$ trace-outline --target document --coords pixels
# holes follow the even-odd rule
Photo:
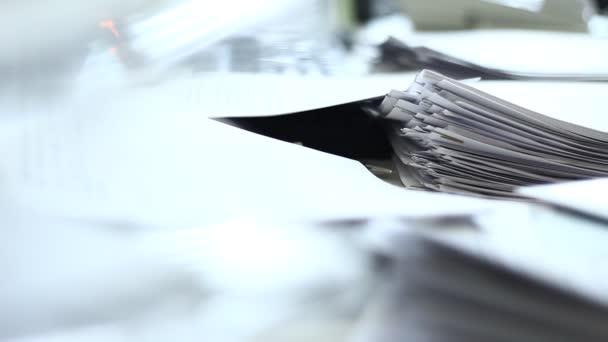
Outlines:
[[[589,180],[577,181],[535,186],[523,187],[518,189],[517,192],[523,195],[567,208],[573,209],[603,219],[608,219],[607,208],[605,200],[605,191],[608,187],[608,179],[603,178]]]
[[[391,87],[401,89],[414,79],[415,73],[408,72],[388,75],[348,76],[294,76],[234,73],[200,74],[196,76],[167,82],[157,88],[136,90],[135,95],[146,96],[149,90],[171,104],[188,108],[198,108],[201,114],[210,117],[254,117],[286,114],[328,107],[381,96]]]
[[[491,201],[438,194],[408,192],[379,180],[359,162],[254,134],[207,118],[197,110],[172,110],[152,102],[109,102],[96,107],[84,102],[68,113],[47,116],[42,114],[4,121],[0,124],[2,158],[0,165],[3,192],[7,197],[52,213],[91,219],[119,220],[154,225],[198,226],[239,217],[287,219],[292,220],[368,216],[395,213],[418,215],[476,210],[498,204]]]
[[[572,33],[531,30],[477,30],[462,32],[421,32],[412,37],[404,44],[391,39],[381,47],[387,60],[394,62],[397,67],[401,64],[401,69],[409,67],[432,69],[458,79],[460,73],[464,78],[477,76],[486,79],[548,78],[599,79],[605,80],[608,75],[608,67],[602,57],[608,55],[608,41],[585,33]]]
[[[556,119],[573,123],[581,126],[588,127],[605,132],[608,131],[608,119],[603,115],[599,114],[604,103],[603,94],[607,85],[602,82],[577,82],[519,81],[474,81],[465,83],[482,91],[504,100],[535,112],[544,114]],[[578,101],[573,99],[586,99]]]
[[[177,72],[165,78],[151,74],[139,75],[126,73],[122,66],[105,61],[91,62],[91,66],[74,81],[61,83],[61,92],[37,93],[29,87],[16,85],[0,89],[0,104],[3,109],[1,116],[33,116],[82,110],[80,103],[87,102],[92,108],[108,106],[108,101],[120,107],[137,106],[143,108],[146,104],[159,110],[197,112],[200,116],[213,118],[230,117],[254,117],[287,114],[334,106],[382,96],[386,93],[387,89],[403,89],[414,80],[416,73],[406,72],[387,75],[351,76],[291,75],[242,73],[202,73],[192,74]],[[59,88],[59,85],[48,84],[51,89]]]
[[[423,70],[406,92],[392,91],[375,107],[368,108],[370,113],[386,120],[395,154],[403,165],[400,169],[403,177],[413,178],[416,182],[404,181],[406,187],[439,191],[465,193],[496,197],[523,197],[514,191],[517,187],[571,180],[604,177],[608,175],[608,137],[606,121],[597,111],[597,106],[602,105],[598,85],[571,86],[579,91],[590,90],[588,112],[577,116],[572,114],[581,110],[568,111],[568,106],[558,108],[561,102],[553,95],[562,95],[569,100],[566,84],[545,87],[544,102],[532,99],[535,95],[524,90],[543,87],[543,83],[528,85],[516,83],[510,86],[500,83],[490,83],[485,86],[490,92],[493,86],[500,93],[515,101],[519,98],[545,115],[477,89],[477,85],[483,86],[484,82],[470,83],[459,82],[432,71]],[[519,86],[523,95],[517,97],[513,88]],[[553,108],[558,115],[551,116]],[[551,94],[551,89],[556,89],[555,94]]]
[[[495,69],[516,71],[533,74],[608,74],[608,67],[601,57],[608,53],[608,42],[598,37],[594,37],[586,33],[573,33],[542,31],[508,30],[478,30],[480,31],[443,33],[428,33],[420,35],[418,43],[432,49],[487,67]],[[476,53],[474,47],[481,47]]]
[[[416,339],[467,341],[478,340],[558,341],[579,340],[600,341],[608,337],[608,330],[603,322],[608,316],[607,273],[592,266],[605,255],[605,247],[608,237],[605,225],[583,217],[541,207],[519,204],[475,217],[469,229],[451,229],[448,224],[430,225],[393,239],[393,248],[397,255],[394,269],[377,294],[376,298],[363,317],[354,341],[388,341]]]
[[[0,264],[7,278],[0,285],[0,338],[5,341],[162,341],[179,336],[180,341],[196,341],[212,335],[214,341],[255,341],[260,334],[273,341],[299,341],[299,334],[316,335],[322,341],[332,341],[347,333],[352,319],[348,314],[363,304],[371,274],[367,253],[356,246],[346,231],[312,223],[303,224],[262,222],[245,220],[189,229],[178,229],[134,224],[60,218],[2,202],[0,212],[5,228],[0,233]]]

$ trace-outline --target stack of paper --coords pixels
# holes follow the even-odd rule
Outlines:
[[[398,70],[417,70],[427,68],[435,70],[454,78],[469,78],[480,77],[484,79],[540,80],[544,79],[551,80],[603,81],[608,80],[608,74],[600,73],[604,70],[593,73],[582,71],[574,72],[530,72],[515,70],[508,70],[498,67],[488,67],[463,59],[423,46],[412,47],[394,38],[390,38],[380,45],[380,67]]]
[[[608,52],[608,41],[585,33],[566,33],[562,32],[515,30],[475,30],[462,32],[420,32],[403,42],[392,38],[380,46],[381,57],[380,61],[382,65],[399,70],[409,70],[432,69],[453,78],[481,77],[485,79],[553,79],[604,80],[608,79],[608,67],[604,57]]]
[[[418,75],[415,81],[406,92],[394,91],[389,93],[378,107],[372,110],[375,114],[391,120],[390,131],[393,148],[398,159],[402,181],[408,187],[430,189],[449,192],[470,193],[493,196],[513,196],[514,187],[568,180],[594,178],[608,175],[608,134],[592,129],[552,118],[523,108],[431,71],[424,70]]]
[[[605,322],[608,317],[606,272],[591,266],[604,254],[606,239],[605,225],[593,221],[547,209],[522,207],[474,220],[467,238],[460,234],[448,234],[445,223],[433,234],[428,234],[428,225],[421,236],[413,235],[400,239],[392,239],[398,253],[395,272],[385,283],[386,287],[368,310],[355,342],[411,341],[606,341],[608,332]]]

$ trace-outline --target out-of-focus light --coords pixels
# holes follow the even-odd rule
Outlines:
[[[493,3],[507,7],[509,7],[526,10],[534,12],[539,12],[543,8],[545,0],[484,0],[482,1]]]
[[[100,27],[110,30],[110,31],[116,38],[120,38],[120,33],[117,28],[115,22],[112,20],[105,20],[107,21],[102,21],[99,23]]]

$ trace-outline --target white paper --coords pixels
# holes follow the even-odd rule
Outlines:
[[[331,341],[333,324],[340,326],[350,319],[344,312],[352,311],[363,302],[371,272],[366,261],[367,255],[341,232],[313,225],[297,225],[239,221],[192,230],[160,231],[129,226],[119,227],[96,223],[47,217],[1,202],[0,212],[5,228],[0,231],[0,264],[7,279],[0,284],[0,337],[3,341],[161,341],[178,337],[180,341],[197,341],[204,336],[216,341],[251,341],[256,335],[297,334],[301,324],[308,324],[309,333],[317,333]],[[253,315],[264,310],[264,315]]]
[[[600,178],[596,179],[568,182],[564,182],[556,184],[543,185],[537,186],[523,187],[517,190],[521,194],[555,204],[574,209],[600,217],[608,218],[608,203],[606,200],[606,194],[608,190],[608,178]]]
[[[493,213],[479,216],[477,220],[482,232],[476,236],[471,234],[435,234],[434,237],[485,259],[501,264],[518,272],[560,288],[564,289],[604,304],[608,304],[608,275],[604,268],[596,267],[598,260],[603,260],[606,256],[605,246],[608,241],[608,233],[602,224],[579,217],[531,206],[513,204]]]
[[[538,336],[550,336],[561,329],[575,335],[604,336],[607,331],[598,307],[588,303],[571,306],[568,294],[589,299],[602,306],[607,304],[608,274],[596,264],[606,256],[605,245],[608,240],[608,233],[603,225],[579,217],[525,204],[511,203],[494,212],[475,217],[478,230],[466,226],[424,225],[415,230],[401,227],[401,240],[397,231],[387,240],[392,242],[392,251],[401,257],[394,264],[397,269],[384,281],[377,300],[366,312],[356,341],[393,340],[406,337],[443,339],[451,332],[457,331],[462,340],[472,340],[471,336],[514,337],[510,330],[516,328],[518,337],[528,336],[532,340],[549,340]],[[499,269],[491,270],[486,266],[449,253],[438,253],[445,244],[482,260],[498,265]],[[440,244],[434,247],[407,236],[413,231]],[[542,287],[522,285],[528,281],[544,283],[547,287],[546,295],[538,297]],[[505,275],[511,272],[522,275],[526,278],[511,278]],[[569,291],[565,293],[551,290],[556,288]],[[474,324],[479,319],[484,320],[484,324]]]
[[[197,112],[171,111],[151,101],[144,103],[109,103],[92,109],[86,103],[69,115],[35,116],[20,120],[6,120],[0,127],[0,147],[1,151],[0,172],[4,194],[27,205],[71,216],[124,220],[154,224],[201,225],[237,217],[258,217],[287,218],[291,220],[340,217],[361,217],[393,213],[404,215],[424,215],[477,209],[498,204],[494,202],[447,195],[405,191],[379,180],[358,162],[250,133],[206,118]]]
[[[604,82],[553,82],[489,81],[470,82],[471,86],[519,106],[553,118],[601,131],[608,132],[608,118],[603,114],[606,101],[604,96],[608,87]]]
[[[199,109],[202,114],[209,117],[240,116],[265,116],[290,113],[321,108],[382,96],[392,89],[405,89],[414,79],[415,73],[405,73],[388,75],[322,77],[318,76],[291,76],[240,74],[215,74],[203,75],[193,78],[169,82],[157,89],[149,89],[152,91],[165,94],[161,97],[173,103],[179,103]],[[145,97],[148,90],[143,90],[139,94]]]
[[[8,87],[0,88],[0,117],[12,113],[21,116],[53,112],[75,111],[78,103],[85,102],[92,107],[107,106],[108,101],[121,106],[142,105],[149,103],[159,110],[195,112],[202,116],[215,118],[220,117],[243,117],[279,115],[316,109],[382,96],[392,89],[405,89],[414,79],[415,73],[405,73],[386,75],[325,77],[317,75],[286,75],[231,73],[202,73],[194,75],[185,75],[179,72],[169,75],[166,79],[159,76],[126,73],[121,65],[102,63],[98,64],[94,63],[74,81],[61,83],[63,91],[53,96],[35,94],[31,88]]]
[[[608,66],[605,62],[608,51],[608,40],[602,39],[583,33],[572,33],[531,30],[478,30],[463,32],[442,32],[418,33],[412,43],[416,45],[421,45],[438,51],[485,67],[517,72],[530,73],[585,74],[590,75],[599,74],[608,75]]]

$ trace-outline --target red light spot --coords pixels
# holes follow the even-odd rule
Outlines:
[[[108,21],[103,21],[99,23],[100,27],[105,28],[111,31],[113,35],[117,38],[120,38],[120,34],[116,26],[115,22],[111,20],[106,20]]]

